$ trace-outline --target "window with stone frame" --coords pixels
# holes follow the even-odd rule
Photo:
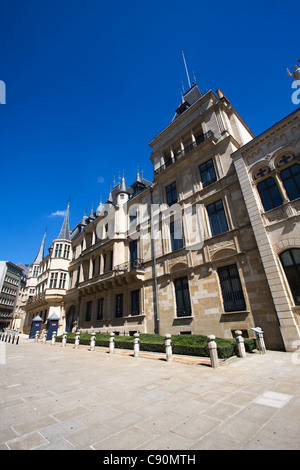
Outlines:
[[[272,177],[268,177],[257,184],[257,190],[259,194],[264,210],[268,211],[282,205],[283,201],[275,179]]]
[[[87,321],[91,321],[92,309],[92,301],[87,301],[86,306],[86,316],[85,320]]]
[[[284,186],[286,192],[290,200],[291,201],[292,201],[300,197],[300,166],[299,164],[295,164],[288,167],[281,171],[280,176],[282,182]]]
[[[170,206],[178,202],[177,190],[176,186],[176,182],[174,182],[166,187],[166,200],[168,205]]]
[[[204,188],[217,180],[217,178],[213,161],[213,159],[210,159],[199,166],[200,175],[203,189]]]
[[[98,298],[97,313],[97,320],[99,320],[103,319],[104,305],[104,298],[100,298],[99,300]]]
[[[221,287],[224,309],[225,312],[229,312],[242,311],[246,310],[246,305],[242,287],[237,266],[234,264],[222,267],[217,270]]]
[[[293,298],[296,305],[300,305],[300,248],[293,248],[285,251],[280,254],[280,258],[286,277],[288,281]]]
[[[206,208],[209,220],[211,231],[211,236],[215,236],[228,231],[228,226],[227,222],[224,208],[222,200],[220,200],[208,205]]]
[[[190,316],[191,316],[192,311],[191,310],[191,306],[189,290],[188,279],[187,277],[184,277],[180,278],[174,279],[175,294],[176,300],[176,313],[177,317]]]
[[[140,291],[139,289],[137,290],[131,291],[131,315],[139,315],[140,313]]]

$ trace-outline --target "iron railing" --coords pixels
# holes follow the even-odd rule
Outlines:
[[[136,259],[131,260],[121,264],[114,267],[114,271],[118,273],[122,273],[131,271],[140,270],[144,270],[144,260],[140,258],[136,258]]]
[[[158,174],[169,166],[176,162],[179,159],[186,155],[195,148],[203,142],[214,135],[214,134],[211,130],[204,134],[203,134],[196,139],[196,141],[186,147],[182,150],[177,153],[174,157],[169,159],[163,164],[156,169],[154,171],[154,175]]]

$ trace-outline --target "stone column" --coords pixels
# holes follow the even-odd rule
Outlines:
[[[115,338],[114,340],[115,333],[110,333],[109,346],[109,353],[112,354],[114,353],[115,345]]]
[[[219,365],[218,355],[217,350],[217,345],[215,341],[215,335],[209,335],[207,336],[208,342],[208,347],[210,355],[211,366],[214,368],[218,367]]]
[[[172,347],[171,336],[170,334],[166,334],[165,337],[165,343],[166,357],[166,361],[168,362],[172,361]]]
[[[242,332],[240,330],[236,330],[235,332],[236,336],[236,341],[238,348],[238,356],[241,358],[245,358],[246,356],[246,352],[245,348],[244,339],[242,336]]]
[[[135,333],[134,336],[134,357],[139,357],[140,353],[139,340],[139,333]]]

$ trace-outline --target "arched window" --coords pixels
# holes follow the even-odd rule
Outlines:
[[[297,248],[287,250],[280,254],[280,259],[286,275],[294,300],[296,305],[300,305],[300,249]]]
[[[257,188],[265,211],[268,211],[272,209],[281,205],[283,201],[275,180],[273,177],[270,177],[257,184]]]
[[[291,201],[300,197],[300,166],[299,164],[295,164],[283,170],[280,174],[280,176],[284,186],[289,198]]]

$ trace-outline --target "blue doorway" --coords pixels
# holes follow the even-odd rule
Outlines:
[[[35,338],[36,332],[40,332],[41,330],[41,326],[43,321],[41,317],[39,315],[35,315],[37,316],[32,319],[31,329],[30,333],[29,338]]]
[[[51,340],[52,339],[52,335],[54,332],[57,333],[58,327],[59,317],[55,314],[53,313],[48,319],[47,336],[47,340]]]

